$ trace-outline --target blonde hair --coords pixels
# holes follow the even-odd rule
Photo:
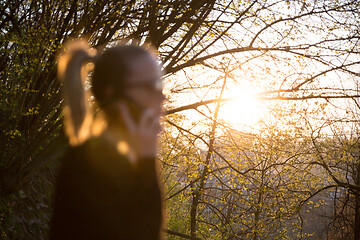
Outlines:
[[[78,40],[67,43],[63,49],[63,52],[58,61],[58,78],[62,83],[62,95],[64,100],[63,104],[64,122],[64,126],[65,132],[69,138],[70,145],[77,145],[85,141],[90,136],[90,128],[92,121],[92,115],[89,111],[88,94],[85,90],[84,83],[90,69],[86,67],[94,63],[94,54],[95,50],[90,47],[87,42]]]

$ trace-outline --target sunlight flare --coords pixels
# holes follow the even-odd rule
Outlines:
[[[260,120],[264,112],[259,100],[256,97],[256,91],[251,87],[244,84],[240,86],[233,85],[228,87],[224,93],[224,97],[233,98],[233,100],[227,102],[221,107],[220,112],[220,118],[235,126],[239,126],[243,125],[247,126],[252,127]]]

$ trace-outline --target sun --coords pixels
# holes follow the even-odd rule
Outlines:
[[[219,117],[232,125],[237,128],[245,127],[249,127],[253,128],[257,124],[264,114],[264,110],[260,102],[257,98],[255,89],[250,86],[244,84],[240,86],[235,85],[229,86],[224,93],[224,97],[234,99],[227,102],[220,108],[219,113]]]

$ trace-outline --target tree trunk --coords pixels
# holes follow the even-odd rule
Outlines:
[[[359,240],[360,238],[360,195],[357,191],[357,193],[355,197],[355,211],[354,228],[354,240]]]
[[[216,106],[214,115],[214,119],[209,137],[209,141],[208,150],[204,164],[204,168],[200,175],[199,180],[199,187],[194,189],[192,194],[193,198],[191,206],[190,215],[190,228],[191,236],[192,238],[196,238],[196,221],[197,209],[199,202],[201,196],[206,182],[207,176],[209,170],[209,166],[210,160],[214,150],[214,144],[216,128],[218,123],[217,124],[218,115],[220,107],[220,101],[218,101]],[[220,100],[222,97],[222,95],[226,85],[226,72],[225,75],[223,85],[218,99]]]

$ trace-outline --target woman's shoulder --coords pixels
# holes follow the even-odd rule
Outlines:
[[[68,154],[80,154],[91,153],[95,153],[99,151],[104,152],[109,149],[109,145],[105,142],[103,138],[99,137],[94,137],[90,138],[80,145],[70,146],[67,151]]]
[[[123,166],[128,164],[128,160],[126,155],[119,152],[115,144],[111,143],[105,138],[101,136],[93,137],[89,139],[83,143],[79,145],[70,147],[67,152],[65,159],[67,162],[71,161],[71,164],[75,164],[75,162],[80,165],[83,165],[103,168],[109,166],[109,168],[116,168],[116,166]]]
[[[108,154],[108,150],[106,148],[106,144],[102,142],[102,140],[98,138],[92,138],[79,145],[71,146],[68,148],[63,158],[62,163],[64,165],[72,165],[72,167],[80,166],[89,164],[89,162],[94,161],[91,159],[97,159],[100,157]]]

